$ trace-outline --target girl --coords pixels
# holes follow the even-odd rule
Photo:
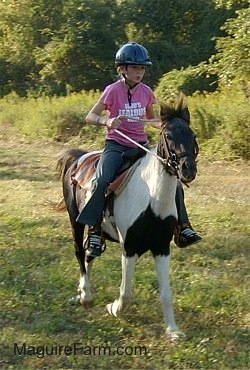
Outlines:
[[[78,217],[76,221],[89,226],[88,233],[88,255],[95,257],[101,255],[103,248],[103,242],[101,231],[101,226],[103,214],[105,206],[105,191],[108,186],[114,179],[124,161],[124,155],[137,146],[127,139],[117,133],[115,129],[119,127],[119,131],[127,136],[134,141],[142,145],[147,146],[147,135],[145,129],[144,119],[150,120],[151,127],[161,128],[161,124],[160,120],[154,117],[153,106],[156,102],[154,94],[150,87],[142,82],[147,67],[152,65],[147,49],[138,43],[130,42],[122,46],[116,54],[115,63],[119,74],[121,78],[117,81],[107,86],[100,98],[94,106],[86,116],[86,123],[107,126],[107,135],[104,150],[98,163],[94,179],[92,183],[92,193],[91,197]],[[192,229],[189,221],[184,202],[184,195],[181,183],[178,181],[176,197],[176,202],[178,214],[178,235],[175,239],[176,244],[182,248],[201,241],[201,237]],[[108,118],[100,115],[104,110],[109,112]]]

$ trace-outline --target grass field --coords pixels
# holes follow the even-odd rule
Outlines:
[[[70,298],[76,294],[79,272],[73,249],[70,227],[67,214],[56,213],[47,206],[46,200],[59,200],[61,196],[61,185],[54,170],[57,156],[67,146],[59,143],[33,141],[19,136],[8,127],[2,127],[0,135],[0,257],[0,301],[1,305],[0,322],[1,326],[0,369],[245,369],[249,369],[249,233],[247,229],[249,220],[249,165],[241,161],[229,163],[223,162],[209,163],[200,155],[199,174],[191,188],[186,190],[186,201],[193,224],[205,239],[201,244],[182,250],[172,244],[172,262],[171,273],[177,322],[187,336],[186,340],[171,345],[165,337],[154,263],[149,253],[138,261],[134,285],[135,301],[120,318],[115,319],[106,313],[105,305],[113,300],[118,292],[120,281],[120,251],[118,245],[110,243],[104,256],[95,262],[92,279],[96,305],[90,310],[70,304]],[[84,347],[84,351],[71,352],[69,347]],[[48,354],[43,354],[43,349],[46,345]],[[115,353],[119,346],[121,352]],[[144,350],[139,353],[138,347]]]

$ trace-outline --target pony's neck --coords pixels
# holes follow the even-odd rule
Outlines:
[[[175,208],[175,203],[176,185],[177,179],[173,176],[166,172],[162,163],[158,159],[148,153],[145,158],[145,166],[142,172],[142,176],[143,180],[147,183],[149,190],[151,200],[150,203],[151,207],[155,214],[162,218],[164,218],[169,211],[169,209]]]
[[[142,171],[142,177],[146,183],[147,183],[150,188],[152,192],[156,192],[158,193],[163,190],[176,184],[176,178],[168,173],[164,168],[162,162],[154,156],[150,154],[148,154],[144,157],[145,161],[144,167]]]

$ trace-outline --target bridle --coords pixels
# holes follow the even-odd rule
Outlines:
[[[163,164],[163,168],[169,173],[174,176],[180,179],[180,166],[179,168],[181,158],[186,156],[193,157],[195,160],[199,152],[199,147],[197,142],[194,137],[194,153],[185,152],[177,153],[170,148],[169,142],[164,131],[166,127],[166,123],[161,130],[157,148],[157,153],[154,153],[144,146],[138,143],[119,130],[118,129],[114,129],[115,132],[146,152],[155,157]]]
[[[157,155],[163,159],[164,168],[167,172],[176,177],[180,180],[180,159],[184,157],[192,157],[195,161],[197,157],[199,152],[199,147],[197,142],[195,138],[194,139],[194,153],[184,151],[186,152],[177,153],[172,149],[170,147],[169,141],[166,134],[165,133],[166,124],[162,127],[159,140],[157,148]]]

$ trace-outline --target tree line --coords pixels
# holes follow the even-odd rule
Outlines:
[[[220,84],[230,84],[235,81],[247,89],[250,71],[249,54],[249,44],[250,14],[247,0],[205,0],[201,1],[191,0],[94,0],[5,0],[0,3],[0,96],[4,96],[13,91],[24,97],[28,94],[64,95],[70,92],[78,92],[84,90],[101,89],[116,77],[114,62],[115,53],[122,44],[130,40],[142,43],[149,51],[154,66],[147,72],[147,81],[152,87],[156,87],[163,76],[172,76],[172,80],[178,81],[178,71],[185,72],[187,77],[183,83],[189,85],[190,92],[198,90],[213,90]]]

